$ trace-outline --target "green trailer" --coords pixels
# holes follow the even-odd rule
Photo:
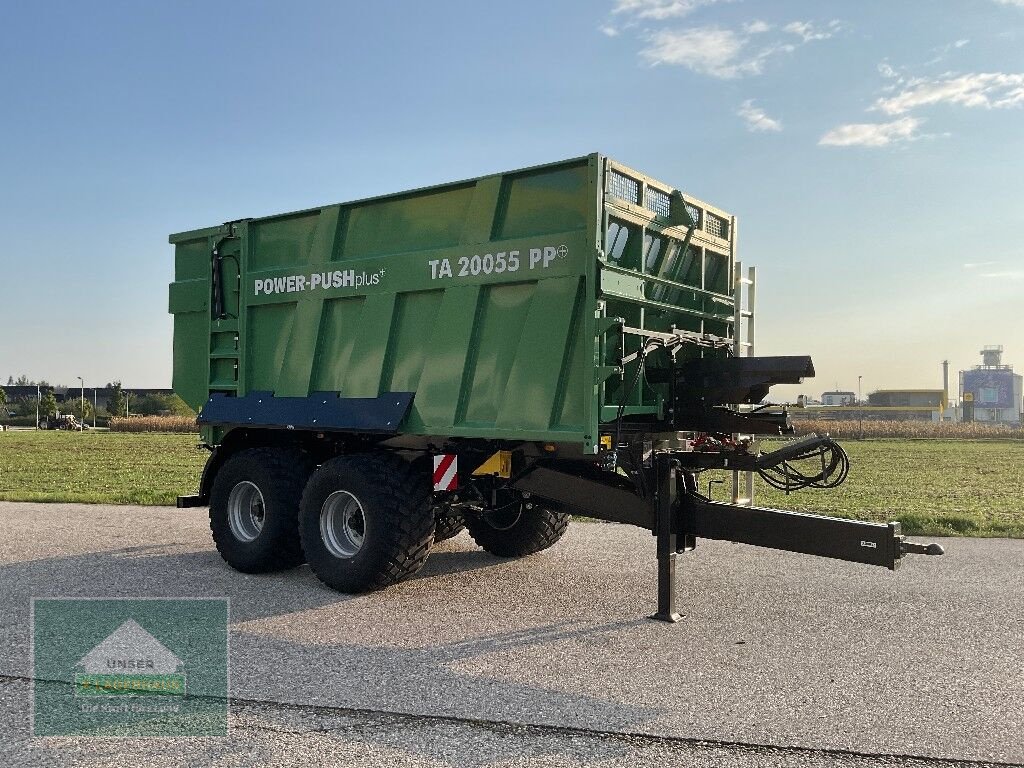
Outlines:
[[[175,272],[169,302],[174,318],[174,390],[198,411],[203,443],[212,450],[197,495],[179,499],[180,506],[209,505],[214,539],[227,563],[249,573],[309,563],[319,578],[338,590],[356,592],[388,586],[417,572],[434,542],[467,528],[478,544],[500,557],[525,557],[555,544],[574,514],[639,525],[658,535],[659,617],[672,618],[674,556],[695,546],[697,537],[722,538],[896,568],[903,554],[927,549],[904,540],[896,523],[881,525],[759,509],[748,504],[712,502],[697,491],[697,473],[722,467],[794,488],[835,485],[849,467],[841,448],[826,437],[814,437],[762,454],[752,436],[791,433],[785,408],[759,405],[772,384],[797,382],[814,372],[809,357],[751,357],[750,302],[742,287],[753,279],[736,265],[736,217],[599,154],[397,194],[174,234]]]

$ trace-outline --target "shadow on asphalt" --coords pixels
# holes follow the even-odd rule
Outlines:
[[[262,574],[244,574],[231,569],[215,550],[167,554],[167,550],[187,545],[171,541],[167,544],[124,547],[79,555],[39,559],[0,566],[0,581],[16,591],[31,586],[31,596],[87,597],[101,594],[107,596],[179,596],[183,595],[230,596],[232,623],[289,614],[366,598],[366,595],[348,595],[334,591],[319,582],[306,564],[291,570]],[[423,568],[409,583],[495,567],[504,561],[482,551],[442,551],[433,551]]]
[[[600,624],[565,621],[502,632],[478,633],[469,622],[459,640],[415,644],[416,618],[401,616],[408,604],[375,604],[374,611],[392,613],[405,647],[366,643],[350,606],[335,614],[328,609],[359,600],[380,600],[372,596],[339,594],[321,585],[305,565],[290,571],[261,575],[240,574],[226,565],[216,551],[173,551],[193,546],[179,542],[154,546],[133,546],[72,556],[46,558],[0,566],[5,621],[21,625],[12,645],[28,639],[28,608],[32,597],[136,597],[227,596],[231,598],[232,648],[232,695],[240,699],[335,708],[343,718],[348,710],[370,710],[350,716],[374,719],[376,727],[340,727],[338,736],[455,766],[488,766],[499,754],[440,753],[429,743],[416,750],[400,733],[409,723],[397,717],[393,729],[380,726],[396,713],[425,718],[417,724],[427,738],[450,739],[433,716],[544,725],[574,724],[602,730],[637,731],[658,718],[661,709],[620,703],[610,691],[607,698],[572,692],[580,687],[572,680],[545,678],[547,687],[509,678],[491,670],[509,659],[525,658],[527,649],[550,647],[552,654],[586,654],[600,638],[644,623],[643,619]],[[485,552],[438,550],[434,551],[414,581],[491,568],[504,562]],[[289,639],[238,624],[289,616],[309,625],[309,642]],[[335,616],[353,627],[342,635],[352,642],[316,642],[318,622],[332,622]],[[27,661],[27,648],[8,647],[2,655],[6,671],[18,674],[18,655]],[[571,739],[548,740],[539,755],[571,755]],[[617,755],[619,748],[607,745],[606,757]],[[316,617],[299,617],[304,611],[322,611]],[[268,711],[267,724],[270,728],[278,715]],[[537,669],[527,669],[522,677],[535,678]]]

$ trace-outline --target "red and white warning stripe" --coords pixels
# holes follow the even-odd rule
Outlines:
[[[434,491],[453,491],[458,489],[457,458],[456,454],[442,454],[433,456],[434,461],[433,482]]]

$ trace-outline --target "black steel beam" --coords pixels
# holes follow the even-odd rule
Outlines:
[[[698,537],[730,541],[768,548],[832,558],[895,569],[904,553],[900,523],[873,523],[765,508],[738,506],[710,501],[694,494],[682,496],[678,514],[678,530]]]
[[[650,530],[654,529],[654,513],[650,502],[638,496],[636,492],[605,483],[541,466],[537,466],[514,482],[515,489],[552,501],[579,514],[597,519],[635,525]]]

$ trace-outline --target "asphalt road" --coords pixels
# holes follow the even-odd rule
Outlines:
[[[706,541],[680,560],[680,625],[647,621],[654,599],[653,539],[642,531],[613,525],[574,524],[559,546],[521,561],[501,561],[476,549],[465,534],[438,546],[421,575],[404,585],[373,595],[346,597],[323,588],[305,567],[271,576],[244,576],[224,566],[209,540],[205,510],[0,502],[0,766],[137,764],[416,766],[703,766],[934,765],[952,761],[1024,763],[1024,541],[947,539],[945,558],[909,558],[897,572]],[[41,597],[228,596],[231,600],[231,734],[228,738],[135,741],[30,737],[29,599]]]

